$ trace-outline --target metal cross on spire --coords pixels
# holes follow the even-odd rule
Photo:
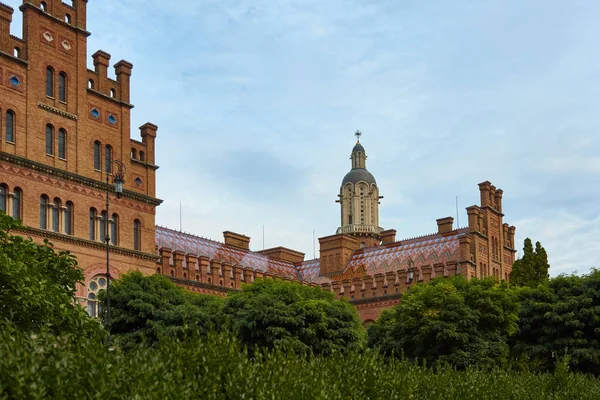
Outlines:
[[[357,138],[357,142],[359,142],[360,136],[363,134],[359,131],[361,130],[357,130],[355,133],[355,135]]]

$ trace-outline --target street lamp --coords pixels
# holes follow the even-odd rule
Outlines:
[[[110,272],[109,253],[110,237],[109,214],[109,190],[110,186],[109,181],[109,176],[112,172],[106,171],[106,202],[105,227],[106,259],[106,275],[107,279],[106,302],[106,306],[107,310],[106,315],[106,327],[108,334],[108,343],[110,346]],[[115,193],[117,198],[121,198],[123,191],[123,187],[125,171],[125,165],[119,160],[112,160],[108,166],[116,164],[117,168],[116,172],[112,173]]]
[[[414,274],[414,261],[411,259],[409,259],[408,262],[408,273],[409,283],[411,283],[413,282]]]

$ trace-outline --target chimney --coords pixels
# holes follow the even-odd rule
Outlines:
[[[74,19],[75,24],[74,25],[81,29],[86,30],[86,14],[87,4],[88,0],[73,0],[72,3],[76,13],[75,20]]]
[[[453,221],[454,221],[453,217],[444,217],[446,218],[437,219],[438,231],[439,234],[442,234],[450,232],[453,230]]]
[[[140,134],[142,138],[142,143],[146,145],[146,161],[148,164],[155,165],[155,139],[157,135],[157,131],[158,127],[153,124],[148,122],[140,127]]]
[[[0,50],[8,54],[12,55],[13,53],[12,49],[10,49],[10,26],[12,21],[12,17],[14,10],[13,8],[0,2]]]
[[[250,237],[229,231],[223,232],[225,244],[228,246],[234,247],[245,250],[249,250]]]
[[[120,87],[119,99],[124,102],[129,103],[130,101],[130,81],[131,73],[133,66],[132,64],[124,60],[121,60],[114,65],[115,70],[115,74]]]
[[[352,256],[355,250],[358,250],[360,246],[358,238],[343,234],[338,234],[319,238],[320,250],[320,275],[326,275],[343,271],[344,268]]]
[[[491,206],[490,200],[491,196],[491,184],[488,180],[479,184],[480,191],[480,195],[481,207],[490,206]]]
[[[101,50],[99,50],[92,55],[95,71],[98,76],[98,85],[97,90],[103,94],[108,95],[107,85],[108,83],[108,72],[107,72],[111,55]]]
[[[380,233],[380,237],[382,242],[382,245],[386,245],[394,243],[396,240],[396,235],[397,231],[394,229],[387,229],[389,230],[385,230]]]

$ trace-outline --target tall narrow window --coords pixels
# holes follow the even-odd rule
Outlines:
[[[105,241],[105,238],[107,233],[106,228],[107,230],[107,224],[106,226],[107,220],[107,215],[106,211],[102,211],[100,221],[99,220],[100,226],[99,233],[101,241]]]
[[[65,233],[69,235],[73,235],[73,203],[69,201],[66,203],[66,207],[64,211],[64,219]]]
[[[89,239],[93,241],[96,240],[96,233],[95,229],[96,223],[96,218],[97,212],[95,208],[91,208],[89,214]]]
[[[13,111],[9,109],[6,113],[5,125],[6,135],[6,141],[9,142],[14,142],[15,140],[15,115]]]
[[[94,143],[94,169],[96,170],[100,170],[101,166],[101,156],[100,154],[101,150],[101,146],[100,142],[96,141]]]
[[[112,155],[112,148],[110,145],[106,145],[105,148],[105,170],[107,173],[111,173]]]
[[[66,90],[67,78],[65,73],[61,72],[58,77],[58,91],[59,101],[66,102]]]
[[[22,190],[19,188],[15,188],[14,191],[12,207],[12,217],[15,219],[22,219],[21,211],[22,209]]]
[[[134,244],[134,250],[141,250],[141,225],[140,221],[136,219],[135,221],[134,219],[134,236],[134,241],[133,246]]]
[[[54,133],[54,129],[52,125],[48,124],[46,127],[46,154],[51,155],[55,154],[53,152]]]
[[[58,157],[62,159],[66,159],[66,131],[63,129],[59,129],[58,134]]]
[[[117,214],[113,214],[110,226],[110,243],[113,245],[118,245],[118,228],[119,218]]]
[[[46,96],[53,97],[54,95],[53,89],[54,81],[54,71],[51,67],[47,67],[46,72]]]
[[[8,191],[6,186],[4,185],[0,185],[0,211],[7,212],[7,207]]]
[[[40,198],[40,228],[43,229],[47,229],[47,215],[48,205],[49,201],[47,196],[43,194]]]
[[[59,198],[55,198],[54,203],[52,209],[52,229],[55,233],[60,231],[60,225],[61,205],[61,201]]]

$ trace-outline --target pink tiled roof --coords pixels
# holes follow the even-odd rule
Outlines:
[[[446,234],[433,234],[421,237],[397,242],[389,245],[363,249],[355,252],[342,273],[327,277],[319,276],[320,270],[319,259],[311,260],[305,262],[297,268],[304,279],[320,284],[334,280],[351,279],[356,276],[371,275],[407,268],[409,259],[413,260],[416,266],[452,261],[458,261],[460,256],[459,243],[459,237],[468,231],[465,227]]]
[[[156,226],[156,233],[155,240],[158,248],[167,247],[173,250],[178,250],[187,253],[192,253],[212,259],[231,262],[247,267],[296,279],[298,278],[298,272],[292,263],[270,259],[266,256],[257,254],[253,252],[231,247],[219,242],[193,235],[169,229],[164,227]]]

